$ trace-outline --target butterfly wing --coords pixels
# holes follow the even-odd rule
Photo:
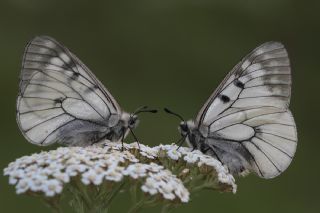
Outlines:
[[[83,145],[88,142],[93,142],[104,136],[108,131],[110,123],[110,118],[119,117],[121,110],[118,104],[108,91],[87,67],[74,55],[66,48],[52,38],[45,36],[38,36],[31,40],[28,44],[25,50],[20,78],[20,85],[17,101],[17,120],[19,127],[26,138],[32,143],[39,145],[47,145],[58,142],[70,145]]]
[[[250,155],[244,155],[250,163],[250,168],[260,176],[266,178],[271,178],[276,176],[283,172],[289,165],[295,152],[297,144],[297,139],[296,126],[291,113],[288,108],[290,100],[291,90],[291,73],[288,55],[283,45],[278,42],[267,42],[256,48],[234,67],[233,69],[214,92],[200,111],[196,119],[196,125],[208,128],[208,138],[213,139],[212,141],[222,141],[225,143],[219,144],[220,148],[227,152],[238,152],[230,143],[236,143]]]

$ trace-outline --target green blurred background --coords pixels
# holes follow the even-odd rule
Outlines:
[[[132,111],[143,104],[159,108],[166,106],[188,118],[194,118],[202,105],[230,69],[246,54],[258,45],[268,40],[277,40],[284,43],[289,53],[293,70],[293,87],[291,109],[295,117],[298,128],[299,143],[296,155],[289,169],[276,179],[264,180],[252,175],[237,180],[238,194],[220,193],[212,191],[204,192],[193,198],[190,203],[173,212],[290,212],[320,212],[320,182],[318,159],[320,146],[318,136],[319,131],[320,75],[320,8],[316,1],[286,0],[243,1],[211,0],[122,0],[87,1],[74,0],[64,1],[42,0],[0,0],[0,59],[1,135],[0,166],[1,170],[10,162],[19,157],[45,149],[27,143],[18,129],[15,118],[15,101],[18,89],[18,77],[20,70],[21,59],[26,42],[36,35],[50,35],[67,46],[92,70],[111,92],[125,110]],[[145,114],[140,116],[142,121],[136,132],[142,142],[151,145],[174,142],[178,137],[177,126],[178,120],[161,112],[155,115]],[[8,178],[0,175],[0,212],[43,212],[48,210],[36,199],[15,194],[14,187],[8,185]],[[124,199],[118,202],[126,205],[128,201]]]

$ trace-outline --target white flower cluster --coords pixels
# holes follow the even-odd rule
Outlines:
[[[127,150],[135,149],[138,150],[141,155],[152,160],[153,159],[159,156],[161,152],[164,152],[169,159],[176,161],[181,160],[189,164],[194,164],[199,167],[203,166],[207,166],[213,169],[217,174],[218,182],[222,184],[229,185],[234,193],[236,193],[237,188],[234,177],[229,173],[227,168],[222,165],[221,162],[210,156],[206,155],[202,153],[198,150],[191,151],[191,149],[186,147],[180,147],[179,150],[177,144],[162,145],[156,146],[152,148],[142,144],[141,143],[139,147],[137,143],[133,143],[129,144],[125,144],[124,148]],[[107,142],[102,144],[103,146],[108,147],[115,150],[119,150],[122,148],[121,144],[113,143],[109,143]]]
[[[182,184],[181,180],[179,179],[168,170],[165,169],[157,164],[153,163],[147,164],[136,163],[128,166],[124,172],[124,175],[128,175],[132,178],[136,179],[140,177],[147,177],[144,183],[141,188],[144,192],[151,194],[149,195],[154,195],[158,193],[162,194],[164,198],[169,200],[173,200],[177,197],[183,202],[189,202],[189,192]]]
[[[4,170],[4,175],[9,176],[9,183],[16,186],[16,191],[18,194],[28,192],[35,192],[44,193],[46,196],[51,197],[61,193],[65,184],[71,181],[73,177],[80,177],[82,183],[86,185],[92,184],[99,185],[104,181],[120,182],[126,176],[135,179],[141,179],[142,183],[141,190],[152,195],[161,194],[163,198],[171,200],[178,199],[182,202],[189,202],[189,192],[184,186],[181,180],[163,167],[154,163],[140,163],[138,159],[131,153],[127,150],[120,152],[121,144],[107,142],[105,147],[98,146],[82,147],[63,147],[47,152],[22,157],[11,163]],[[156,157],[156,153],[153,149],[140,145],[144,148],[140,152],[141,155],[151,159]],[[124,144],[126,149],[130,146],[135,146],[133,145]]]
[[[232,190],[235,194],[237,186],[233,177],[228,171],[219,161],[196,150],[192,152],[189,148],[181,147],[179,148],[175,145],[161,145],[154,147],[149,147],[145,145],[136,143],[126,144],[122,147],[121,143],[116,143],[108,141],[103,142],[90,147],[61,147],[55,150],[40,153],[22,157],[9,164],[4,170],[4,175],[9,176],[9,184],[15,185],[17,194],[29,192],[43,193],[48,197],[52,197],[63,192],[64,185],[74,180],[79,180],[85,185],[93,185],[100,186],[104,181],[115,182],[124,181],[125,176],[132,179],[140,179],[137,183],[141,183],[141,190],[145,193],[152,195],[161,195],[164,199],[171,200],[179,200],[182,202],[188,202],[190,194],[180,179],[189,175],[190,169],[198,168],[198,171],[205,171],[203,175],[213,178],[213,183],[217,185],[217,189],[223,189]],[[177,178],[172,172],[165,168],[168,162],[169,169],[174,171],[176,164],[179,170]]]

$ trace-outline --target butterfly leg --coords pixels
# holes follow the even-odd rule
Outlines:
[[[121,151],[124,151],[124,138],[125,134],[123,134],[121,140],[121,142],[122,146]]]
[[[138,145],[139,151],[140,149],[140,145],[139,141],[131,128],[129,128],[131,133]]]
[[[182,136],[175,144],[178,145],[177,151],[180,147],[181,147],[184,142],[185,142],[186,136]]]

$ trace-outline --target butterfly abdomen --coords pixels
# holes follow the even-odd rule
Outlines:
[[[235,175],[239,175],[244,172],[246,168],[250,168],[250,163],[252,159],[249,152],[239,143],[221,140],[211,139],[212,138],[208,138],[205,140],[205,144],[211,149],[204,154],[212,155],[211,156],[216,158],[224,165],[229,169],[230,173],[234,174]]]

